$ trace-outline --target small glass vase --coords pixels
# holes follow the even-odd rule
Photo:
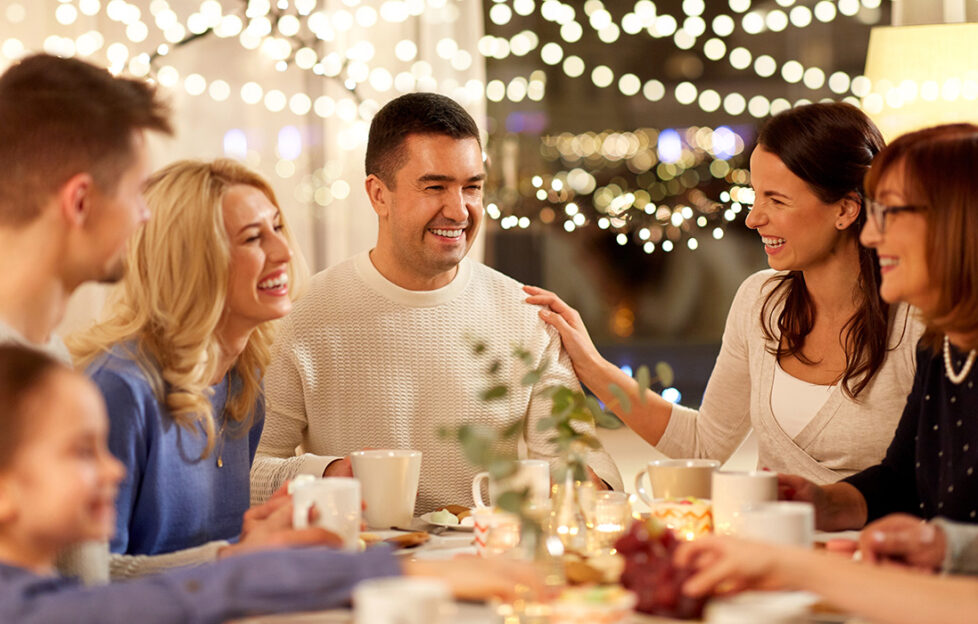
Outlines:
[[[565,553],[585,554],[587,550],[589,511],[593,506],[596,489],[593,483],[589,482],[574,481],[569,472],[564,482],[553,485],[552,508],[547,534],[559,538]]]

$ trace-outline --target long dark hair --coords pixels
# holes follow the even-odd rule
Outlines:
[[[885,145],[879,130],[862,111],[846,103],[817,103],[791,109],[775,116],[764,126],[758,137],[758,144],[778,157],[790,171],[803,180],[823,203],[834,203],[854,194],[862,207],[864,195],[862,182],[874,157]],[[883,363],[887,351],[888,306],[879,296],[880,270],[875,250],[859,246],[859,308],[843,327],[846,365],[841,381],[845,393],[853,399],[868,385]],[[761,322],[765,337],[778,345],[768,350],[779,358],[793,355],[805,364],[814,364],[802,353],[802,346],[814,323],[815,308],[800,270],[771,278],[775,285],[764,301],[761,312]],[[866,218],[866,211],[861,209],[855,221],[847,228],[853,237],[858,237]],[[782,301],[785,305],[777,319],[777,333],[772,325],[773,311]]]

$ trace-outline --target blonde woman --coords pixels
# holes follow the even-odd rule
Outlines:
[[[169,165],[149,178],[144,196],[153,216],[130,244],[124,279],[117,285],[101,322],[67,341],[79,368],[84,367],[104,395],[110,419],[110,449],[128,470],[119,490],[115,536],[111,543],[113,577],[123,577],[214,559],[261,541],[260,531],[242,535],[242,519],[249,506],[249,471],[264,423],[262,377],[269,359],[273,321],[289,313],[298,275],[306,271],[292,254],[291,234],[271,188],[261,177],[232,160],[208,162],[182,161]]]

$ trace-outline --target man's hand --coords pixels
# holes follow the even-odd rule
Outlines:
[[[351,459],[349,455],[341,459],[335,460],[327,466],[323,473],[323,477],[352,477],[353,475]]]
[[[337,548],[342,546],[342,541],[337,535],[318,527],[299,529],[292,529],[292,510],[291,497],[277,493],[265,503],[250,509],[244,513],[242,530],[238,543],[221,548],[218,554],[219,558],[267,549],[301,545],[323,545]]]
[[[938,570],[943,562],[947,548],[946,535],[941,528],[933,524],[923,522],[918,518],[905,514],[892,514],[867,525],[860,535],[859,547],[864,561],[875,563],[893,562],[919,569],[930,571]]]

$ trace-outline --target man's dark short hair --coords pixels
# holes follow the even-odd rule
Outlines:
[[[104,69],[80,60],[41,54],[25,58],[0,76],[0,226],[17,226],[32,222],[39,214],[44,202],[73,176],[83,172],[91,173],[100,192],[113,195],[119,178],[133,159],[133,131],[153,130],[172,135],[168,105],[160,101],[154,86],[144,81],[113,76]]]
[[[474,138],[481,145],[478,126],[466,110],[451,98],[433,93],[409,93],[394,99],[381,108],[371,122],[365,161],[366,175],[375,175],[389,186],[393,186],[396,173],[404,163],[405,154],[404,143],[408,136],[414,134],[425,134],[444,135],[457,139]]]

